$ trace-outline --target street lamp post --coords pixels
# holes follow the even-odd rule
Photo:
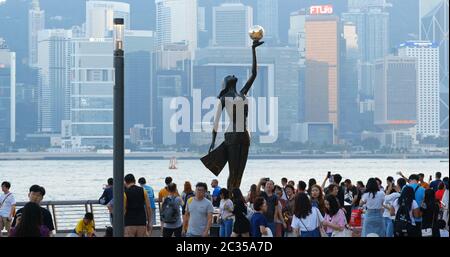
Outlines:
[[[114,96],[114,105],[113,136],[114,140],[113,161],[113,223],[113,233],[114,237],[124,237],[124,188],[123,184],[124,176],[124,53],[123,49],[124,29],[124,18],[114,18],[114,67],[115,73]]]

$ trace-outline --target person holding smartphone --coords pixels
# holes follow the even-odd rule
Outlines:
[[[331,194],[330,189],[334,189],[334,186],[331,188],[326,186],[327,180],[329,183],[329,185],[334,185],[337,186],[338,191],[336,196],[340,205],[341,209],[345,207],[345,192],[344,188],[341,187],[340,184],[342,180],[342,176],[339,174],[332,174],[331,171],[328,171],[327,175],[322,184],[322,188],[324,189],[325,195],[329,194],[330,192]],[[346,212],[345,208],[343,212]]]

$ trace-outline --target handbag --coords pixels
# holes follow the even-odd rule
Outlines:
[[[422,229],[422,237],[432,237],[432,229],[430,228],[426,228],[428,229]]]
[[[210,170],[215,176],[218,176],[226,164],[227,162],[227,155],[225,143],[224,142],[221,144],[216,148],[200,159],[206,168]]]
[[[343,230],[341,231],[334,230],[331,237],[352,237],[353,233],[353,231],[349,229],[349,228],[346,218],[345,221],[346,223]]]
[[[263,237],[273,237],[273,234],[270,228],[268,227],[266,227],[267,235],[260,235]]]
[[[328,235],[323,228],[322,224],[320,222],[320,216],[319,218],[320,212],[317,212],[317,223],[316,228],[319,229],[320,235],[320,237],[328,237]],[[301,219],[300,217],[299,219],[300,221],[307,231],[310,232],[307,228],[306,226]],[[299,229],[299,236],[301,236],[301,229]]]
[[[353,209],[351,213],[350,225],[353,227],[361,227],[362,225],[362,210],[360,209]]]
[[[345,227],[343,231],[333,231],[332,236],[333,237],[352,237],[353,233],[350,229],[346,228]]]

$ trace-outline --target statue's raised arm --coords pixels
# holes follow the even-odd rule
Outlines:
[[[252,50],[252,73],[250,77],[247,81],[243,88],[240,90],[241,94],[247,95],[247,94],[251,88],[255,79],[256,79],[257,73],[257,65],[256,48],[264,43],[263,41],[253,41]]]

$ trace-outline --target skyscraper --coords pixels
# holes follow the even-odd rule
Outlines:
[[[359,70],[360,74],[360,86],[361,100],[369,99],[373,98],[373,94],[374,86],[373,82],[374,64],[375,60],[382,58],[389,53],[389,14],[385,10],[384,0],[368,0],[364,1],[355,1],[350,3],[349,8],[349,12],[342,14],[342,20],[345,22],[350,22],[356,25],[358,39],[360,66]]]
[[[28,12],[28,63],[30,67],[37,67],[37,42],[38,32],[44,29],[45,25],[45,14],[44,10],[41,10],[39,4],[39,0],[32,0],[31,8]]]
[[[0,145],[7,145],[16,141],[16,112],[15,108],[16,104],[15,102],[16,94],[16,54],[8,49],[8,48],[4,39],[0,38]]]
[[[152,55],[154,47],[154,41],[155,39],[153,31],[140,31],[133,30],[125,32],[125,40],[124,44],[126,53],[125,64],[125,132],[126,134],[130,133],[130,128],[137,124],[141,124],[145,127],[149,127],[151,123],[151,117],[153,110],[151,107],[152,71]]]
[[[213,46],[234,47],[243,47],[251,45],[251,40],[248,35],[248,30],[253,24],[253,11],[251,7],[238,3],[225,3],[220,6],[213,8]]]
[[[400,46],[399,53],[400,56],[409,57],[413,57],[417,59],[418,88],[417,89],[417,133],[423,137],[430,136],[438,137],[440,134],[440,125],[439,116],[440,112],[439,103],[439,51],[439,47],[435,44],[425,41],[409,41]]]
[[[376,84],[374,97],[375,103],[375,116],[374,121],[376,125],[385,130],[393,130],[409,128],[415,126],[417,122],[417,65],[416,58],[408,57],[388,56],[377,61],[375,65],[375,84]]]
[[[55,133],[61,131],[61,120],[70,120],[70,73],[71,43],[72,34],[72,30],[55,29],[53,30],[41,30],[38,34],[38,70],[39,74],[38,111],[38,131],[43,132],[50,132]]]
[[[72,138],[81,141],[81,145],[86,146],[112,146],[113,132],[113,87],[114,83],[113,52],[113,43],[111,38],[98,39],[90,38],[78,38],[72,40],[72,46],[73,54],[71,60],[71,85],[72,89],[71,94],[71,118]]]
[[[182,43],[177,44],[165,44],[161,50],[156,51],[153,57],[153,81],[151,101],[152,111],[151,116],[151,126],[154,127],[154,142],[157,144],[172,145],[180,143],[179,139],[185,135],[182,133],[176,133],[170,129],[170,118],[174,111],[169,109],[165,100],[180,96],[186,97],[190,96],[191,90],[191,77],[192,71],[191,66],[191,53],[186,44]]]
[[[339,76],[339,47],[340,39],[339,18],[332,15],[312,15],[307,17],[305,26],[306,34],[306,71],[305,94],[305,122],[329,122],[333,123],[335,128],[338,128],[338,108]]]
[[[339,17],[343,12],[347,12],[348,8],[347,0],[339,0],[335,1],[331,0],[278,0],[278,10],[279,28],[284,28],[289,27],[290,21],[290,14],[298,10],[307,9],[314,5],[328,5],[332,4],[333,8],[333,13]],[[288,43],[288,31],[285,29],[279,29],[279,35],[281,43],[284,44]]]
[[[110,1],[90,1],[92,0],[86,2],[86,37],[91,38],[99,38],[112,37],[113,26],[113,22],[114,18],[124,18],[125,29],[130,29],[130,5],[126,3]]]
[[[437,6],[443,1],[441,0],[420,0],[420,17],[421,19]]]
[[[397,48],[401,43],[411,40],[419,40],[420,28],[420,0],[386,0],[389,6],[387,9],[390,15],[390,22],[393,26],[389,26],[389,30],[390,36],[389,35],[390,45],[391,49]]]
[[[256,10],[257,14],[257,23],[265,28],[265,33],[264,40],[269,44],[275,44],[275,45],[279,43],[279,36],[278,32],[279,28],[278,3],[278,0],[259,0],[255,2],[257,2],[257,6]]]
[[[165,44],[178,43],[183,42],[189,46],[189,49],[192,54],[197,47],[197,0],[155,0],[157,19],[156,23],[157,41],[157,46],[160,50]]]
[[[447,130],[449,127],[449,87],[449,0],[442,0],[438,5],[422,18],[421,27],[422,25],[421,34],[421,40],[425,40],[437,43],[439,45],[440,63],[440,73],[441,111],[441,128]]]
[[[340,76],[341,80],[339,94],[339,125],[340,123],[339,133],[341,138],[354,139],[358,136],[359,129],[358,88],[359,68],[357,64],[359,59],[358,36],[356,33],[356,26],[351,23],[343,23],[343,35],[341,47],[341,63]]]
[[[305,50],[305,27],[306,13],[305,9],[303,9],[298,11],[290,13],[290,26],[288,32],[288,43],[290,46],[294,46],[298,47],[303,54]]]

